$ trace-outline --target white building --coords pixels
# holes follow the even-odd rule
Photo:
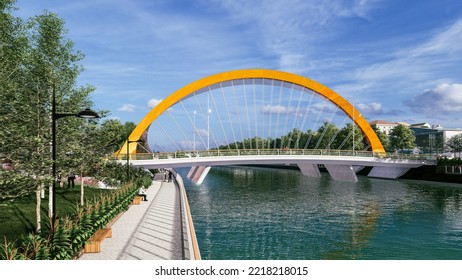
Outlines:
[[[389,135],[392,129],[401,123],[395,122],[389,122],[381,120],[376,120],[372,122],[371,121],[370,125],[374,125],[376,126],[378,130],[387,135]]]

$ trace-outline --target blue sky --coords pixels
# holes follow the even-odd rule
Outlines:
[[[462,1],[450,0],[282,0],[263,1],[243,0],[202,0],[192,1],[170,0],[90,0],[69,1],[47,0],[20,0],[15,4],[19,9],[16,14],[25,18],[41,13],[45,9],[56,13],[65,20],[69,37],[86,56],[82,63],[86,70],[78,80],[83,84],[92,84],[97,88],[92,97],[97,108],[110,110],[113,118],[137,123],[148,113],[152,106],[176,90],[198,79],[216,73],[235,69],[264,68],[288,71],[308,77],[331,88],[355,104],[368,120],[406,121],[410,123],[425,122],[451,127],[462,127]]]

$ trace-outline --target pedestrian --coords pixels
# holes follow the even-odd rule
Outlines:
[[[167,171],[165,170],[161,171],[163,172],[163,182],[167,181]]]
[[[72,188],[76,187],[75,186],[74,182],[75,178],[75,175],[71,170],[68,175],[68,187],[69,189],[71,184],[72,184]]]
[[[172,172],[170,171],[168,171],[168,182],[171,182],[172,180]]]
[[[144,186],[142,186],[139,190],[138,195],[142,197],[144,201],[148,201],[147,199],[146,190]]]
[[[61,173],[59,173],[57,179],[58,182],[59,180],[60,187],[63,188],[64,187],[64,183],[62,179],[62,177],[63,177]]]

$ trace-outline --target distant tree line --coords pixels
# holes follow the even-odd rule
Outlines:
[[[315,131],[310,130],[304,131],[295,128],[287,134],[275,139],[270,137],[265,139],[258,137],[250,138],[220,146],[219,149],[313,149],[363,150],[370,150],[370,144],[356,125],[354,126],[350,123],[346,124],[343,128],[337,128],[334,124],[326,122]],[[415,137],[412,130],[407,127],[402,125],[397,125],[391,132],[389,136],[380,131],[374,126],[372,127],[380,140],[386,151],[388,152],[406,149],[411,149],[415,147]]]

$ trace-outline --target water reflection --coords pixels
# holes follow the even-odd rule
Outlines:
[[[383,180],[360,177],[357,183],[334,182],[326,173],[320,178],[308,178],[295,170],[240,167],[213,168],[201,186],[187,185],[187,192],[203,259],[462,259],[462,190],[461,186],[410,181]]]

